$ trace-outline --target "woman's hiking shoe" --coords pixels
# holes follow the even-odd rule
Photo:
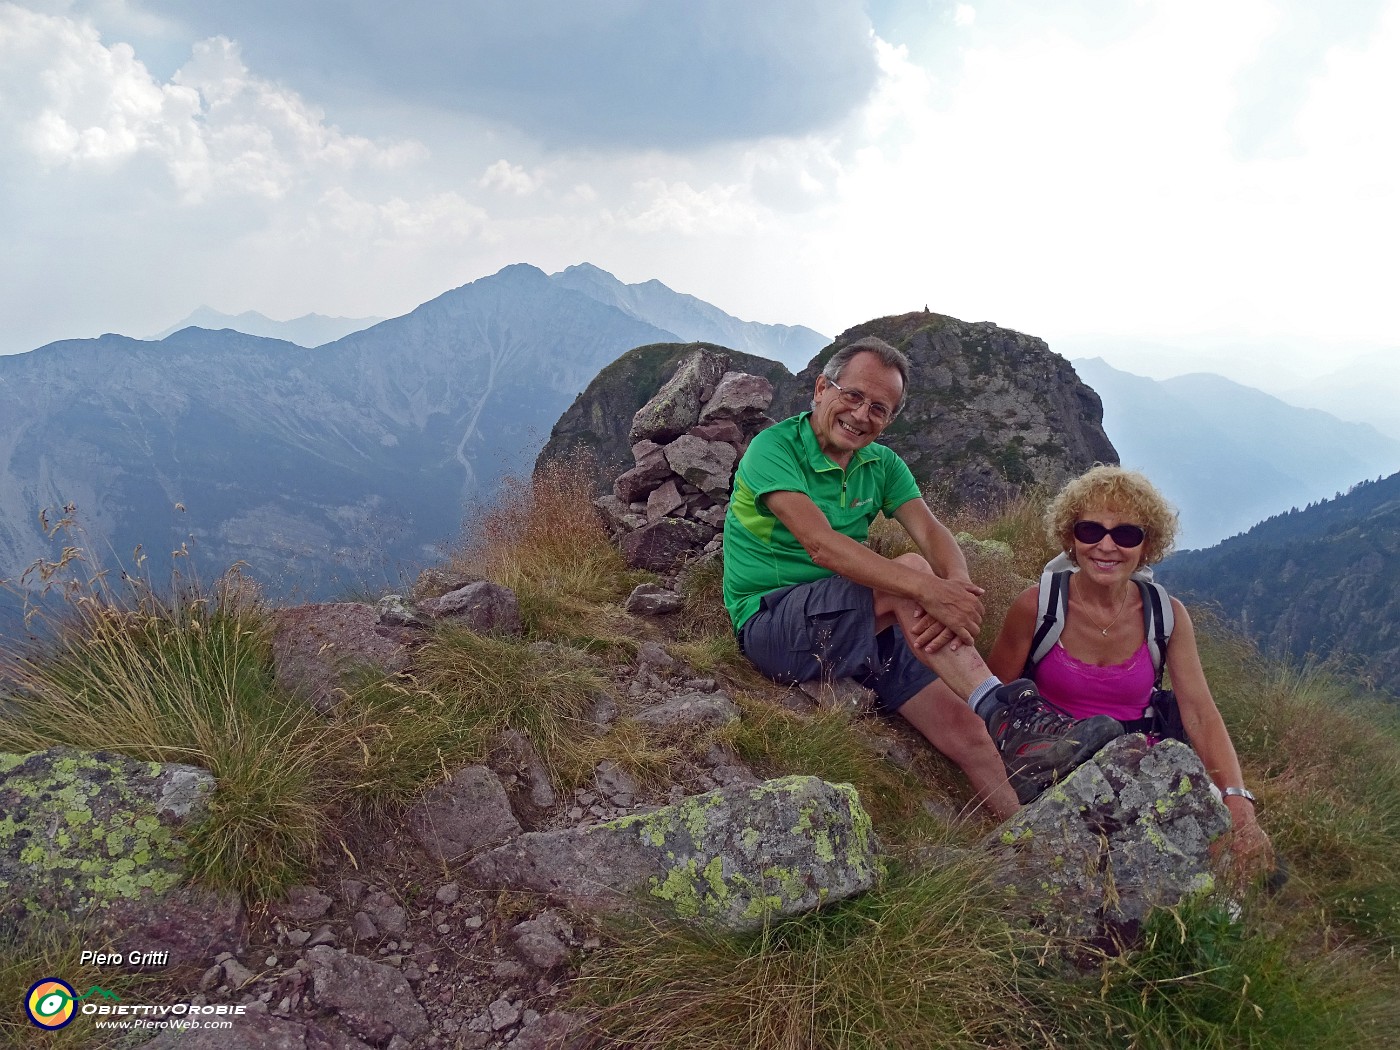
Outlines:
[[[1077,721],[1056,708],[1041,696],[1033,682],[1027,679],[1019,679],[1000,687],[994,692],[984,719],[992,739],[1001,754],[1012,786],[1023,804],[1032,801],[1052,783],[1066,775],[1124,732],[1123,726],[1115,719],[1101,715]]]

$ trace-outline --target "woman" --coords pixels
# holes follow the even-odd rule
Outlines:
[[[1146,636],[1142,592],[1131,575],[1165,556],[1172,549],[1177,529],[1176,515],[1145,476],[1119,467],[1097,466],[1065,486],[1046,511],[1046,528],[1052,542],[1061,546],[1073,568],[1068,583],[1068,607],[1059,641],[1029,673],[1045,698],[1076,719],[1105,713],[1125,723],[1141,718],[1153,690],[1155,673]],[[1247,792],[1237,754],[1207,684],[1188,612],[1176,598],[1169,598],[1174,616],[1166,663],[1187,738],[1203,762],[1231,814],[1233,829],[1229,847],[1240,872],[1271,870],[1273,858],[1270,840],[1257,822],[1252,794]],[[1038,587],[1031,587],[1014,600],[987,664],[1005,682],[1024,675],[1037,624]]]

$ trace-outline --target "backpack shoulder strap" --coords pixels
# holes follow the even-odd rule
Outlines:
[[[1169,596],[1162,585],[1145,579],[1136,579],[1142,595],[1145,633],[1156,677],[1155,687],[1160,688],[1166,660],[1168,646],[1174,625],[1174,613]]]
[[[1039,581],[1037,609],[1037,626],[1023,673],[1029,678],[1034,668],[1050,651],[1062,633],[1068,606],[1068,586],[1070,571],[1064,570],[1056,572],[1045,571]]]

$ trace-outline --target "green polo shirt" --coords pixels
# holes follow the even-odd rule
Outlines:
[[[846,469],[835,464],[821,450],[809,420],[808,411],[775,424],[755,436],[739,462],[724,526],[723,598],[736,631],[758,610],[762,595],[782,587],[820,579],[834,574],[814,563],[792,533],[767,508],[763,497],[775,491],[798,491],[810,497],[835,530],[861,543],[866,540],[870,523],[880,511],[890,516],[899,506],[921,495],[909,468],[893,450],[875,443],[856,451]]]

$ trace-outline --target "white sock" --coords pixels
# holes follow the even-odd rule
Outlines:
[[[1004,683],[993,674],[973,690],[968,697],[968,704],[979,717],[985,717],[984,712],[978,708]]]

